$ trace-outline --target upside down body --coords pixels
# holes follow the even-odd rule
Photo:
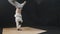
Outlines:
[[[11,4],[16,7],[15,16],[14,14],[16,25],[17,29],[20,29],[21,27],[22,22],[23,22],[21,13],[22,11],[23,6],[26,4],[26,1],[25,1],[22,3],[21,4],[19,3],[15,0],[8,0],[10,4]]]

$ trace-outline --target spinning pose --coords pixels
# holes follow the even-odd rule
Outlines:
[[[15,16],[14,14],[16,24],[17,30],[21,30],[20,27],[21,29],[21,25],[23,21],[22,18],[21,11],[23,7],[26,3],[26,1],[25,1],[22,3],[21,4],[15,0],[8,0],[9,2],[10,3],[17,8],[16,9]]]

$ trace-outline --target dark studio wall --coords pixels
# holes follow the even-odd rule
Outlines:
[[[1,27],[10,26],[12,25],[13,26],[12,24],[15,24],[13,23],[14,21],[14,17],[13,17],[15,9],[13,6],[11,6],[7,0],[0,0],[0,25]],[[12,20],[12,18],[13,18],[13,19]]]
[[[32,25],[37,26],[59,26],[60,24],[60,0],[27,0],[27,2],[22,11],[23,18],[24,22],[23,25],[27,25],[34,26]],[[0,26],[7,27],[15,26],[14,15],[15,11],[15,7],[11,5],[8,1],[9,0],[0,0]],[[17,0],[19,1],[21,0],[19,0]],[[21,2],[22,2],[23,1],[21,1]],[[39,1],[40,1],[40,2],[39,3]]]

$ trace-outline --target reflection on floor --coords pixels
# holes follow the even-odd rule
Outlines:
[[[46,30],[43,30],[30,27],[22,27],[22,29],[21,27],[22,31],[17,31],[17,29],[15,28],[3,28],[3,34],[36,34],[46,32]]]

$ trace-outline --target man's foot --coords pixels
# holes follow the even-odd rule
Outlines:
[[[22,31],[22,29],[17,29],[18,31]]]

